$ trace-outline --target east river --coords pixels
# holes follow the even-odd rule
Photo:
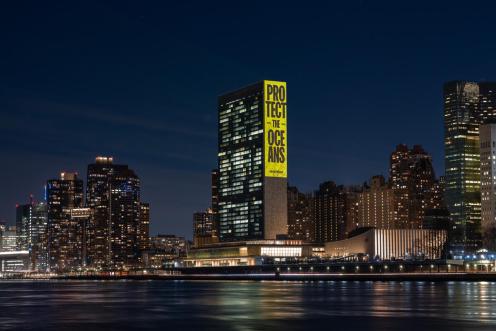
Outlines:
[[[122,330],[145,329],[168,330],[401,330],[496,330],[496,283],[484,282],[393,282],[343,281],[287,282],[265,281],[53,281],[0,281],[0,329],[67,330]]]

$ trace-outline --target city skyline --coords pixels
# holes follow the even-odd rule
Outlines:
[[[276,48],[283,61],[278,60],[277,55],[246,57],[221,56],[227,46],[220,47],[227,37],[228,45],[234,45],[237,37],[231,33],[206,40],[220,49],[202,62],[202,56],[180,59],[189,49],[167,55],[168,46],[181,45],[181,37],[202,49],[206,45],[188,32],[156,44],[156,56],[150,64],[144,64],[145,55],[134,51],[124,42],[130,33],[130,45],[140,46],[142,33],[148,42],[158,35],[153,28],[166,32],[177,21],[162,23],[147,7],[123,8],[122,13],[110,15],[108,24],[104,19],[111,8],[101,5],[96,20],[99,27],[117,38],[103,51],[104,58],[92,59],[92,53],[75,54],[86,46],[103,42],[103,37],[92,38],[70,24],[63,14],[68,14],[79,24],[84,18],[84,8],[61,7],[51,12],[39,9],[54,22],[39,26],[39,31],[14,24],[9,27],[18,38],[7,39],[12,50],[2,55],[2,60],[11,64],[0,84],[4,117],[0,139],[2,155],[8,155],[2,165],[2,178],[8,188],[0,194],[0,218],[14,224],[16,203],[26,203],[31,192],[40,201],[44,182],[62,171],[77,171],[81,178],[86,178],[85,166],[97,155],[111,155],[120,163],[131,164],[143,181],[143,199],[151,205],[151,233],[164,232],[191,236],[191,213],[208,208],[210,201],[210,170],[216,166],[216,98],[224,92],[264,79],[287,80],[290,97],[290,116],[291,146],[288,181],[304,192],[313,191],[322,181],[331,180],[339,184],[360,184],[377,174],[387,175],[389,153],[398,144],[420,144],[432,155],[437,177],[444,173],[442,87],[445,82],[455,79],[479,81],[496,76],[495,68],[489,63],[496,51],[482,42],[471,48],[471,53],[479,53],[477,61],[467,61],[457,41],[461,38],[481,40],[489,36],[485,10],[476,7],[474,15],[463,16],[455,10],[436,5],[424,10],[404,6],[398,15],[390,18],[384,5],[355,4],[329,8],[330,18],[318,13],[301,36],[293,26],[282,24],[288,33],[280,38],[286,42],[296,33],[296,41],[317,50],[315,63],[299,60],[299,44],[295,42]],[[437,18],[446,9],[475,33],[457,30],[456,36],[445,34],[455,23]],[[358,18],[370,22],[370,31],[363,32],[346,19],[358,10]],[[55,24],[62,21],[68,23],[68,32],[80,37],[78,42],[56,32]],[[21,50],[42,42],[47,45],[37,59]],[[252,41],[251,33],[244,25],[229,20],[234,31]],[[379,23],[366,17],[367,9],[384,16],[385,23]],[[296,9],[289,5],[282,11],[290,18],[297,18]],[[110,25],[121,19],[132,26],[111,29]],[[56,45],[62,41],[69,42],[57,58]],[[222,31],[220,26],[214,24],[206,29],[205,34]],[[193,64],[186,72],[169,69],[176,62],[181,68]],[[194,8],[186,7],[196,19],[203,7]],[[383,46],[392,41],[395,48],[376,49],[373,42]],[[354,42],[366,48],[366,53],[358,56]],[[414,31],[412,22],[421,19],[425,24]],[[35,22],[41,21],[33,12],[24,13]],[[388,30],[388,23],[396,23],[395,31]],[[140,64],[144,71],[133,69],[132,64]],[[247,46],[239,45],[236,50],[244,52]],[[69,127],[60,126],[68,121],[75,124]],[[205,66],[214,66],[219,75]],[[400,34],[406,35],[405,40],[397,40]],[[350,30],[338,29],[340,24]]]
[[[55,330],[307,330],[324,326],[340,330],[494,330],[496,326],[496,78],[494,31],[495,1],[417,1],[367,0],[299,2],[285,1],[124,1],[44,2],[27,0],[0,4],[0,284],[0,329]]]

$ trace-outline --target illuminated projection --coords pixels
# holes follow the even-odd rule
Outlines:
[[[264,132],[265,176],[270,177],[287,178],[287,95],[286,82],[270,81],[265,80],[264,83]]]

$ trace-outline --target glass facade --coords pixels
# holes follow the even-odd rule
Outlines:
[[[460,81],[445,83],[444,90],[445,156],[445,199],[454,223],[454,243],[469,250],[473,250],[479,248],[481,244],[481,198],[480,175],[480,150],[479,125],[488,120],[494,119],[495,112],[494,103],[495,105],[494,83],[480,83]]]
[[[259,83],[220,97],[219,102],[219,150],[218,157],[219,173],[218,190],[219,198],[218,205],[219,211],[220,237],[221,241],[231,241],[253,239],[262,239],[264,234],[263,203],[263,161],[263,84]]]
[[[260,256],[281,257],[301,257],[302,255],[302,247],[261,247],[260,250]]]
[[[30,204],[20,205],[16,205],[16,212],[17,250],[29,250],[31,253],[32,268],[36,270],[45,271],[47,267],[47,204],[43,202],[34,202],[32,198]]]

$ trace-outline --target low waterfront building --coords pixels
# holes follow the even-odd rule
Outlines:
[[[187,239],[181,236],[172,235],[168,234],[159,234],[156,236],[151,236],[151,249],[153,250],[162,251],[177,257],[186,257],[190,244]]]
[[[142,264],[145,268],[160,269],[167,267],[175,266],[177,261],[186,257],[190,244],[190,242],[185,238],[180,236],[164,234],[159,234],[150,238],[151,247],[148,251],[143,251],[141,256]]]
[[[142,261],[143,267],[153,269],[161,269],[167,267],[175,266],[175,262],[179,259],[177,255],[169,251],[152,249],[147,251],[143,252],[142,257]]]
[[[422,229],[386,229],[362,228],[351,234],[350,238],[339,241],[325,243],[325,252],[328,257],[333,258],[341,258],[362,255],[367,256],[371,259],[387,260],[430,259],[439,259],[443,257],[443,249],[447,239],[447,234],[445,230]]]
[[[260,265],[269,260],[277,262],[291,261],[299,259],[312,257],[314,245],[305,243],[300,240],[256,240],[252,241],[223,243],[213,244],[199,248],[193,248],[188,252],[188,256],[183,263],[185,267],[248,266]]]
[[[28,250],[24,250],[20,251],[4,251],[0,252],[0,272],[20,272],[29,271],[31,263],[30,262],[30,254]]]

